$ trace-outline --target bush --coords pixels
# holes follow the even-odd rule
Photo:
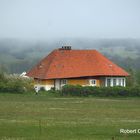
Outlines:
[[[32,86],[33,88],[32,82],[31,80],[18,77],[2,76],[0,77],[2,77],[0,81],[0,92],[4,92],[17,93],[25,93],[27,91],[31,91],[33,90]]]
[[[66,85],[62,87],[62,95],[65,95],[63,96],[67,95],[78,96],[82,96],[83,94],[83,90],[82,86],[78,85],[74,86],[75,85]]]
[[[140,87],[118,87],[120,86],[112,87],[97,87],[87,86],[83,87],[79,85],[73,86],[75,85],[66,85],[62,87],[61,94],[65,96],[90,96],[107,97],[115,97],[119,96],[126,97],[130,96],[132,97],[139,96],[140,98]]]

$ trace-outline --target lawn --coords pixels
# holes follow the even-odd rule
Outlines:
[[[120,134],[120,128],[129,129],[140,129],[140,98],[106,98],[80,97],[82,98],[74,97],[54,97],[43,95],[36,95],[8,94],[0,94],[0,140],[112,140],[114,136],[114,140],[140,140],[140,134]]]

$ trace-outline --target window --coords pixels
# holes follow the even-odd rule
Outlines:
[[[111,86],[111,79],[108,78],[107,81],[107,87],[110,86]]]
[[[106,80],[106,84],[104,84],[108,87],[109,86],[125,86],[125,78],[117,77],[107,77]]]
[[[61,81],[61,85],[63,85],[67,84],[67,80],[66,79],[62,79]]]
[[[125,81],[126,80],[122,79],[122,86],[125,86]]]
[[[122,79],[119,78],[118,81],[118,85],[121,86],[122,85],[121,82],[122,84]]]
[[[90,85],[92,86],[96,86],[96,79],[93,79],[89,80]]]
[[[116,86],[116,79],[113,79],[113,86]]]
[[[91,80],[91,83],[94,85],[96,85],[96,80]]]

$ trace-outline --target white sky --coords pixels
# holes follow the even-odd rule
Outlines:
[[[68,38],[140,38],[140,0],[0,0],[0,38],[9,38],[32,39],[47,39]]]

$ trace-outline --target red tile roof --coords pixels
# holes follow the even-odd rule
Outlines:
[[[43,59],[34,67],[27,73],[27,76],[37,78],[44,79],[48,79],[67,78],[81,77],[90,76],[128,76],[129,74],[124,70],[112,62],[96,50],[63,50],[57,49],[52,52],[47,56]]]

